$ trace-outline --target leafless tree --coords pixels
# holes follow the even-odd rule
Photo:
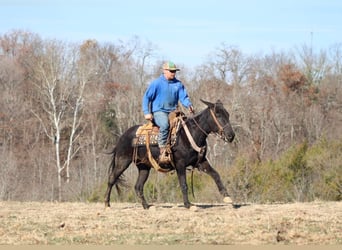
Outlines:
[[[31,111],[41,123],[46,135],[49,137],[55,148],[55,159],[57,172],[58,186],[58,199],[62,201],[63,176],[65,176],[68,183],[70,178],[70,167],[71,161],[78,152],[80,148],[77,143],[77,141],[83,130],[82,124],[83,100],[84,90],[89,79],[90,70],[81,67],[77,67],[76,61],[79,57],[75,46],[66,47],[67,45],[58,41],[47,41],[31,62],[32,80],[40,96],[39,102],[41,110],[33,109]]]

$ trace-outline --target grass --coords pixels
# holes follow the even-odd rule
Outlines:
[[[78,203],[0,202],[0,245],[68,245],[72,244],[83,245],[146,245],[207,244],[211,245],[224,244],[266,245],[273,244],[316,245],[338,245],[342,243],[342,202],[322,202],[262,205],[258,204],[251,204],[235,209],[230,205],[220,204],[202,204],[197,211],[186,210],[183,206],[175,204],[156,204],[156,210],[143,210],[139,203],[113,203],[111,209],[105,211],[103,203]]]

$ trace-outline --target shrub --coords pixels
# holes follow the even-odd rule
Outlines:
[[[315,198],[324,200],[328,200],[341,201],[342,199],[342,141],[329,141],[322,139],[310,148],[306,154],[307,164],[310,168],[314,169],[314,175],[312,181],[312,187]]]
[[[230,169],[227,177],[229,180],[229,189],[232,193],[235,201],[252,202],[261,202],[259,203],[272,202],[311,201],[316,199],[329,200],[341,200],[342,188],[342,142],[329,142],[325,140],[321,140],[320,142],[310,147],[307,142],[292,146],[286,151],[277,160],[269,160],[262,162],[254,162],[246,157],[238,157]]]

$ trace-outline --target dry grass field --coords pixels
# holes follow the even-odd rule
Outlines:
[[[151,244],[155,245],[196,244],[214,245],[218,244],[245,245],[341,245],[342,241],[342,202],[324,202],[262,205],[256,204],[248,204],[235,209],[231,205],[221,204],[197,204],[197,209],[186,209],[180,204],[156,204],[151,210],[143,210],[140,204],[130,203],[113,203],[111,209],[105,210],[103,203],[76,203],[0,202],[0,245],[68,245],[72,244],[91,245],[112,245],[117,244],[140,245]]]

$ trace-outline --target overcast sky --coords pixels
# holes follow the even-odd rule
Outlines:
[[[335,44],[342,42],[342,0],[284,0],[280,1],[270,0],[212,0],[208,1],[178,0],[163,1],[147,0],[143,1],[135,0],[54,0],[0,0],[0,34],[2,35],[13,30],[21,30],[33,32],[44,38],[60,39],[64,41],[82,42],[87,39],[94,39],[100,42],[116,42],[120,40],[127,41],[136,36],[143,41],[150,42],[156,46],[159,59],[167,59],[172,60],[176,63],[192,66],[198,65],[204,62],[208,55],[223,43],[238,47],[243,53],[266,53],[272,50],[279,51],[292,49],[296,46],[312,45],[315,50],[326,49]]]

